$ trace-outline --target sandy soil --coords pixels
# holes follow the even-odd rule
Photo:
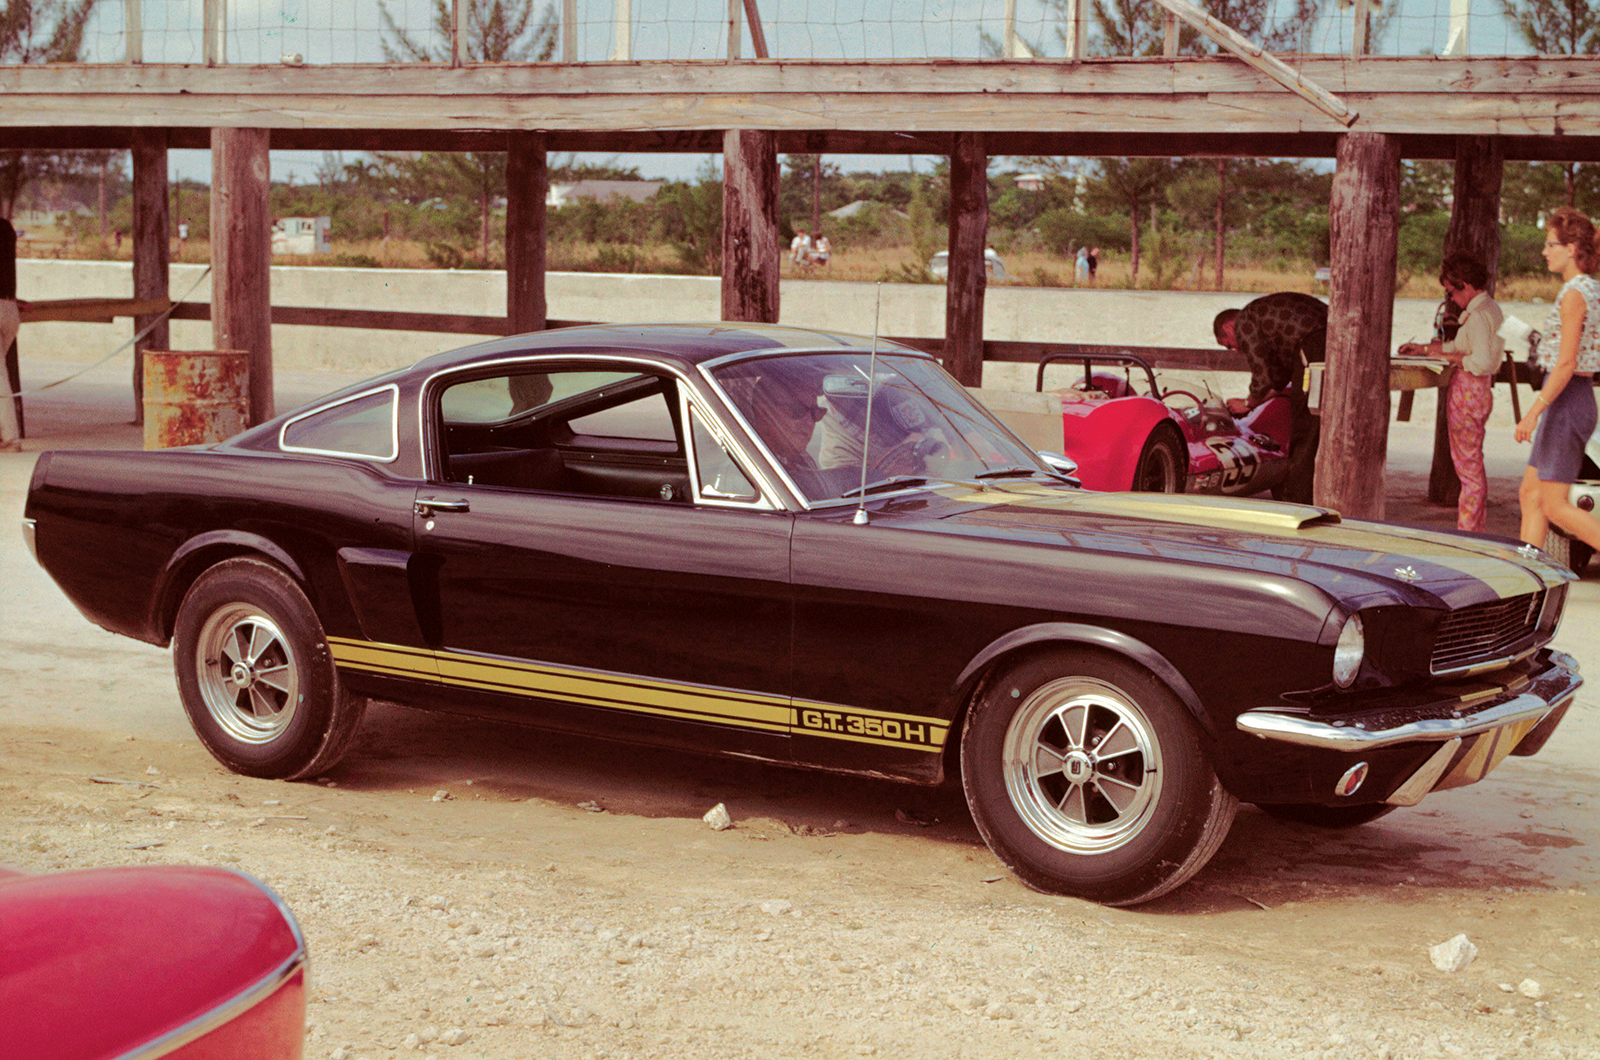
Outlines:
[[[1486,781],[1342,834],[1282,825],[1246,806],[1215,860],[1178,894],[1136,910],[1113,910],[1024,890],[983,847],[958,795],[582,741],[389,707],[373,710],[350,757],[319,783],[263,783],[224,772],[187,732],[166,652],[103,633],[82,620],[28,556],[14,530],[0,534],[0,861],[37,872],[116,864],[223,863],[254,874],[280,891],[301,919],[313,955],[307,1057],[381,1060],[420,1051],[451,1058],[818,1057],[976,1058],[1067,1056],[1295,1058],[1600,1058],[1600,773],[1594,688],[1540,757],[1510,760]],[[1558,644],[1586,659],[1600,658],[1600,578],[1579,584]],[[33,454],[0,455],[0,527],[16,527]],[[1437,971],[1428,950],[1462,932],[1480,949],[1463,972]],[[736,827],[713,832],[699,818],[720,801]]]

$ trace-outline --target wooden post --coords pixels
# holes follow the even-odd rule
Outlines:
[[[15,439],[7,438],[5,430],[0,430],[0,443],[19,442],[26,434],[19,361],[18,340],[14,339],[0,350],[0,364],[4,365],[0,373],[0,401],[9,401],[13,406],[17,433]],[[0,299],[14,301],[18,298],[16,261],[17,239],[15,230],[9,219],[0,217]],[[3,395],[17,395],[8,398]]]
[[[728,0],[727,25],[727,58],[731,60],[739,59],[742,46],[743,27],[742,10],[742,0]]]
[[[542,132],[519,131],[508,134],[506,231],[505,236],[507,279],[507,317],[510,333],[516,334],[544,330],[547,320],[547,307],[545,291],[548,175],[546,137]]]
[[[766,130],[728,130],[724,135],[724,166],[721,299],[724,320],[776,323],[779,318],[778,168],[776,154],[776,134]]]
[[[615,36],[614,49],[611,57],[612,61],[627,61],[632,59],[632,0],[615,0],[614,32]]]
[[[1499,218],[1503,177],[1503,144],[1497,139],[1486,135],[1456,138],[1452,213],[1440,257],[1459,251],[1470,253],[1482,259],[1489,273],[1489,292],[1493,294],[1500,250]],[[1434,448],[1428,487],[1428,500],[1437,504],[1452,506],[1458,503],[1460,483],[1450,456],[1446,407],[1447,390],[1440,389],[1437,396]]]
[[[1389,364],[1398,231],[1400,165],[1398,140],[1388,134],[1346,133],[1339,138],[1330,204],[1331,286],[1326,352],[1327,366],[1321,401],[1321,441],[1316,464],[1315,502],[1354,518],[1381,519],[1384,515],[1384,486],[1389,407]]]
[[[577,62],[577,0],[562,0],[562,62],[571,64]]]
[[[1356,0],[1352,5],[1352,37],[1351,54],[1358,57],[1366,54],[1368,50],[1368,35],[1370,23],[1370,11],[1367,0]]]
[[[465,0],[452,0],[451,13],[451,66],[457,68],[462,66],[464,61],[466,48],[465,36],[463,22],[463,11],[466,5]]]
[[[1174,58],[1178,55],[1179,39],[1178,19],[1175,14],[1169,11],[1163,17],[1163,56],[1167,58]]]
[[[143,62],[142,51],[142,42],[143,38],[141,0],[124,0],[125,22],[125,63],[138,64]]]
[[[226,0],[203,0],[202,11],[203,59],[206,65],[216,65],[226,63]]]
[[[135,128],[132,135],[133,197],[132,256],[134,298],[168,299],[170,295],[169,278],[168,141],[165,129]],[[143,421],[143,353],[148,349],[167,350],[171,348],[169,323],[164,317],[148,335],[135,344],[133,363],[134,423]],[[136,316],[133,323],[136,334],[150,325],[157,316]]]
[[[748,23],[756,58],[761,59],[769,58],[770,54],[756,0],[743,0],[746,19]]]
[[[240,350],[249,352],[250,424],[254,426],[274,416],[271,334],[269,172],[269,130],[218,128],[211,130],[212,169],[211,230],[213,348]]]
[[[1086,57],[1087,49],[1087,32],[1089,20],[1088,7],[1088,0],[1066,0],[1063,11],[1065,22],[1063,33],[1065,43],[1064,58],[1071,60],[1080,60]]]
[[[951,159],[946,316],[944,366],[963,386],[981,386],[983,357],[983,320],[986,283],[985,254],[988,214],[987,158],[984,134],[973,132],[955,133]]]

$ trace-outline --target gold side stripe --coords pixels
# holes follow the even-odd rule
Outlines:
[[[686,683],[656,682],[649,679],[577,668],[567,668],[538,663],[525,663],[512,660],[444,651],[433,653],[441,665],[449,663],[498,669],[520,673],[546,675],[554,678],[581,681],[585,680],[648,691],[666,690],[736,702],[787,708],[790,702],[787,698],[737,690],[695,685]]]
[[[431,679],[450,686],[562,700],[587,705],[685,720],[726,724],[748,729],[786,734],[797,733],[900,749],[938,753],[947,738],[950,723],[934,718],[806,700],[793,701],[769,695],[613,675],[574,668],[570,669],[405,646],[329,637],[330,654],[339,666],[380,675]],[[799,709],[878,719],[925,727],[930,739],[925,743],[798,726]]]
[[[790,715],[789,708],[747,703],[665,687],[649,687],[613,682],[596,678],[522,671],[517,668],[464,663],[455,658],[440,658],[439,673],[444,680],[466,680],[497,685],[509,689],[553,696],[557,698],[584,698],[606,700],[618,706],[633,705],[692,711],[733,719],[786,724]]]
[[[786,731],[791,722],[792,714],[786,710],[766,717],[745,716],[707,709],[691,698],[684,696],[681,703],[644,703],[634,700],[542,687],[536,684],[494,681],[468,675],[444,672],[439,676],[443,683],[455,686],[557,699],[589,705],[686,717],[692,720],[728,722]]]

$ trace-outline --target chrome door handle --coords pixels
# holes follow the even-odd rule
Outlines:
[[[469,501],[464,499],[454,500],[419,499],[414,502],[414,514],[425,517],[438,512],[466,512],[470,510]]]

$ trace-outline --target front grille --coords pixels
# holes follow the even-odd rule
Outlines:
[[[1430,668],[1435,673],[1458,670],[1507,656],[1516,644],[1534,632],[1540,616],[1544,595],[1541,591],[1498,601],[1473,605],[1452,612],[1444,618],[1434,644]]]

